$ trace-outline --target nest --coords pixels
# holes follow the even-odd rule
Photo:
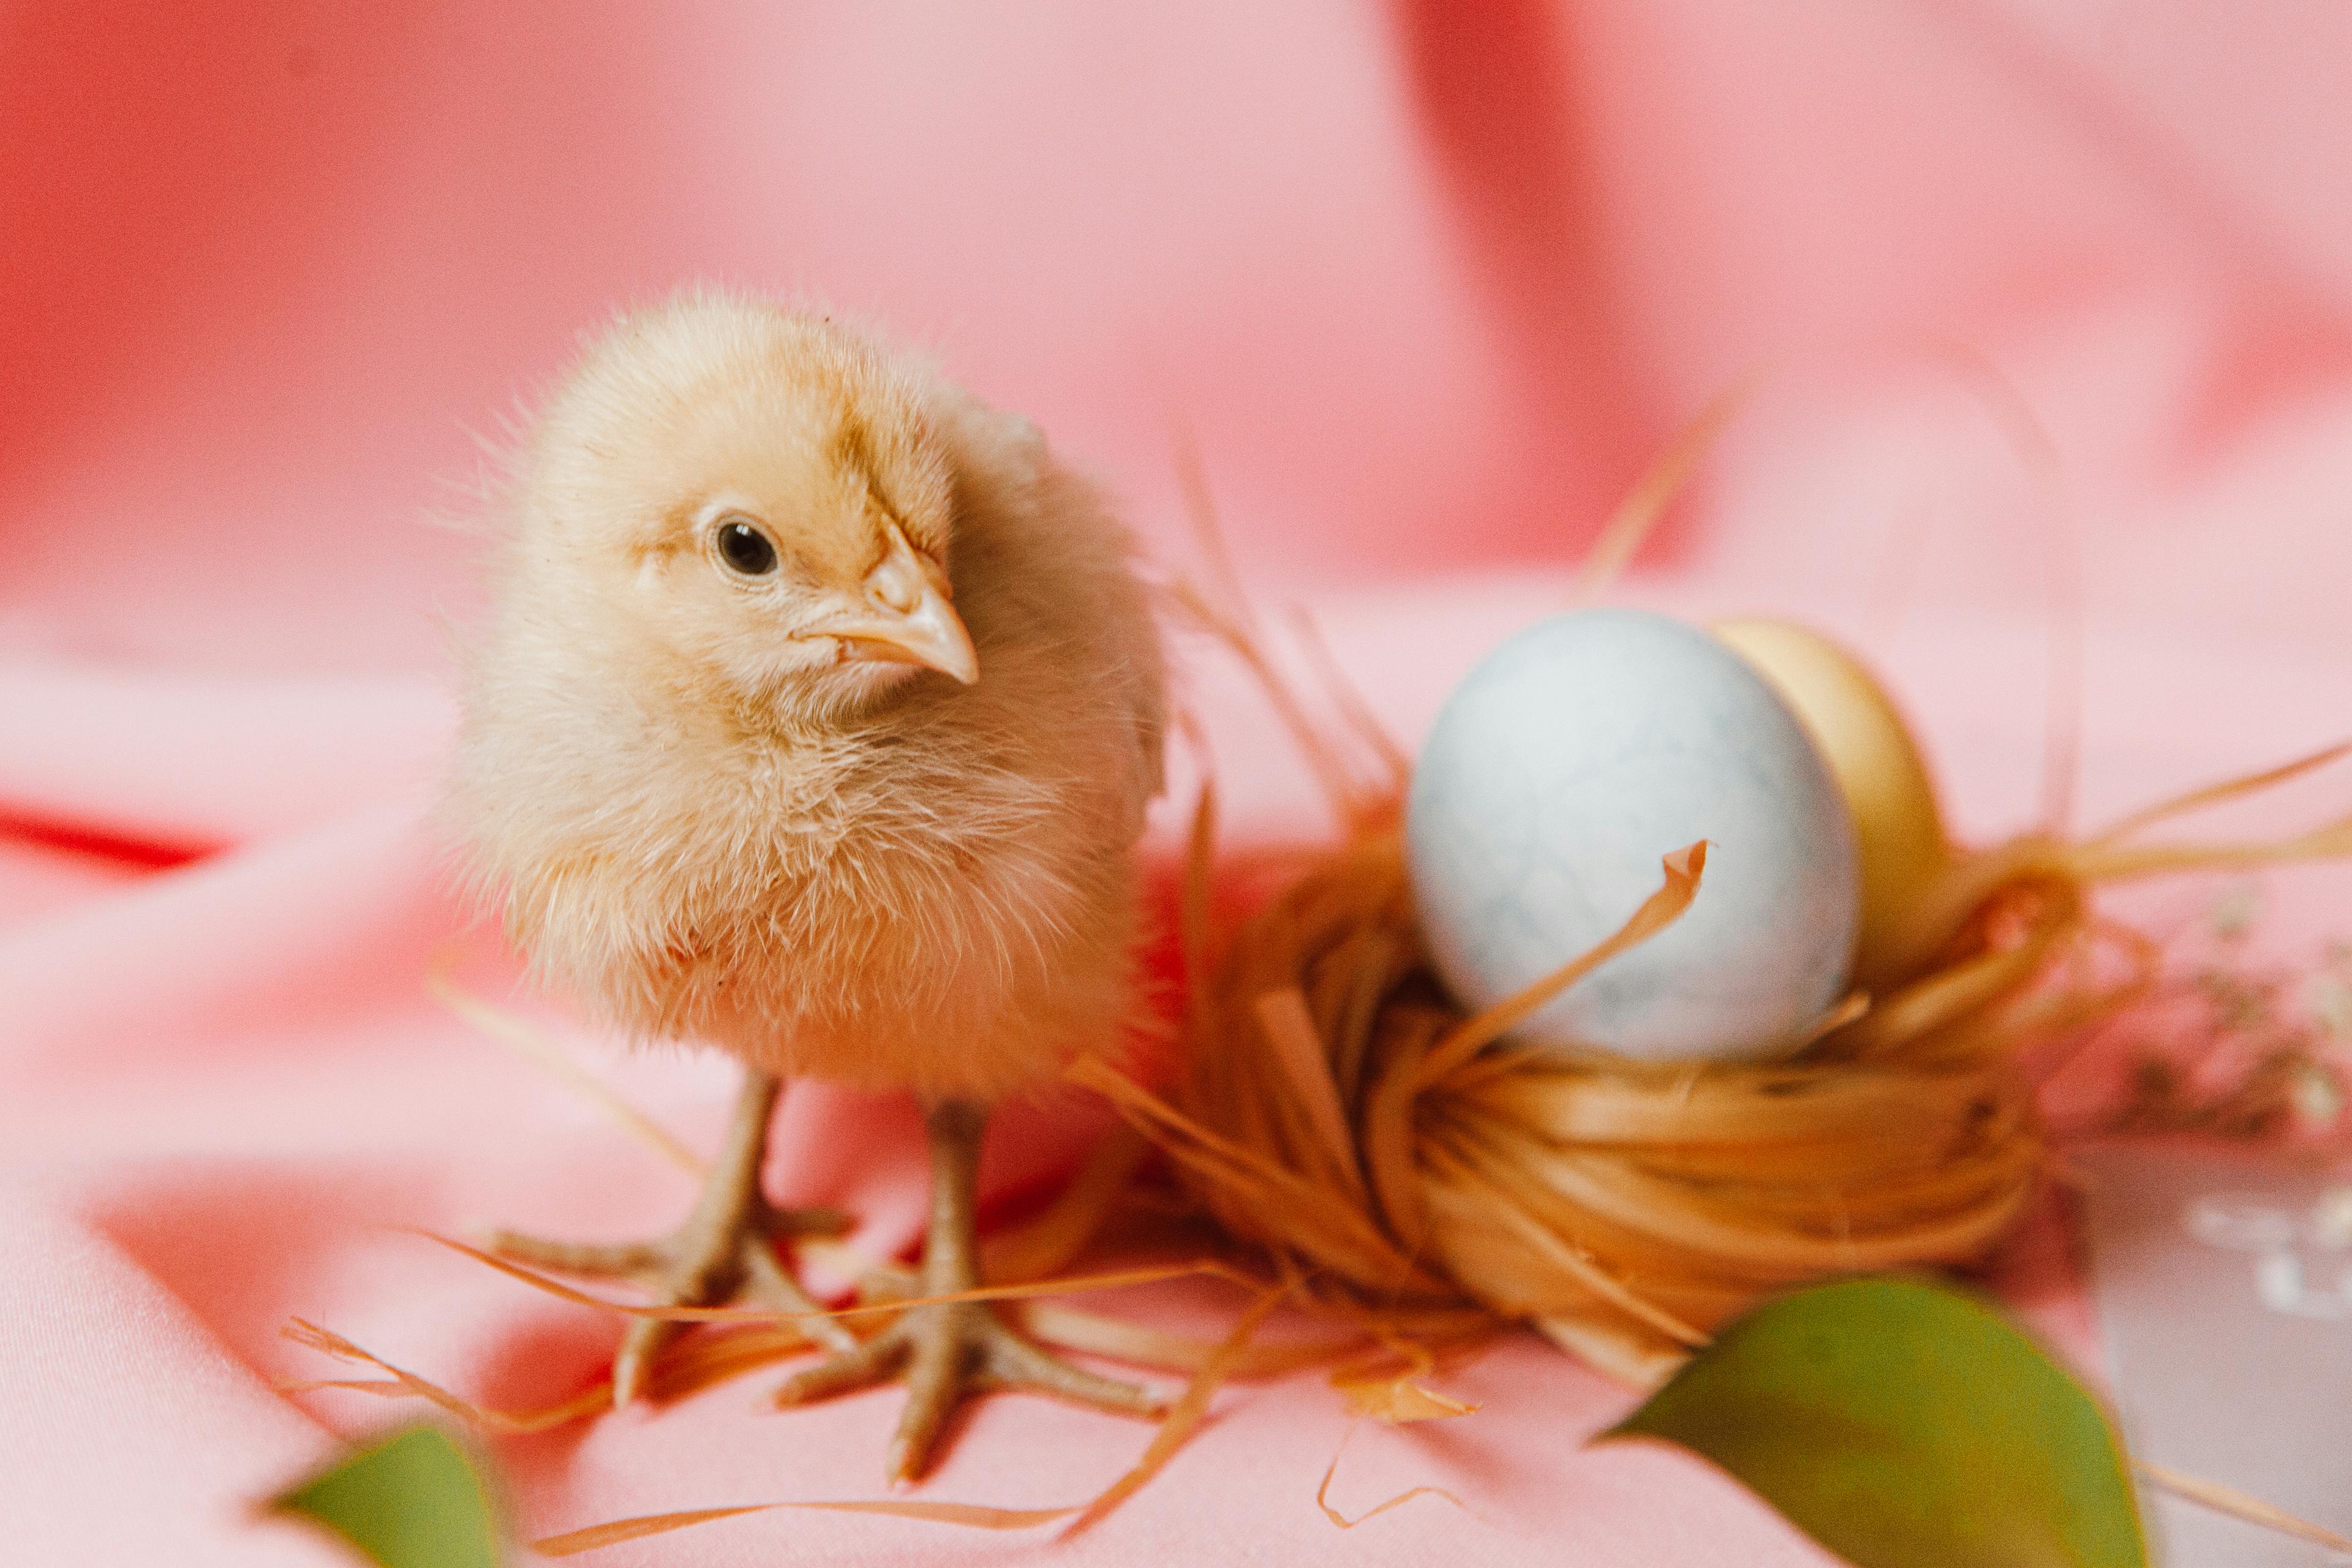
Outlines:
[[[1187,1010],[1185,1071],[1163,1095],[1093,1063],[1080,1073],[1168,1153],[1180,1179],[1227,1233],[1268,1251],[1315,1294],[1409,1328],[1468,1308],[1528,1323],[1605,1372],[1639,1387],[1655,1384],[1724,1322],[1770,1292],[1836,1275],[1971,1264],[2000,1242],[2030,1203],[2048,1163],[2030,1047],[2063,1039],[2146,992],[2158,973],[2153,942],[2090,910],[2091,885],[2123,876],[2352,852],[2352,823],[2266,844],[2134,846],[2132,837],[2167,816],[2334,760],[2333,752],[2171,802],[2081,844],[2033,837],[1966,860],[1916,914],[1933,954],[1880,999],[1852,995],[1774,1060],[1661,1065],[1511,1044],[1510,1028],[1594,967],[1665,928],[1687,907],[1704,878],[1704,845],[1664,858],[1660,887],[1612,937],[1498,1007],[1466,1016],[1440,989],[1417,931],[1399,835],[1374,816],[1341,847],[1307,858],[1258,908],[1203,951],[1204,888],[1192,900],[1194,950],[1208,960]]]
[[[1654,1385],[1722,1324],[1771,1292],[1836,1275],[1967,1265],[1983,1259],[2025,1212],[2051,1163],[2032,1047],[2074,1037],[2156,984],[2160,960],[2154,942],[2092,910],[2094,884],[2144,874],[2352,853],[2352,818],[2291,838],[2258,844],[2148,844],[2147,831],[2196,809],[2264,788],[2336,760],[2344,748],[2185,795],[2077,842],[2038,834],[1956,861],[1903,915],[1903,964],[1875,996],[1853,994],[1765,1061],[1662,1065],[1513,1044],[1511,1028],[1590,970],[1664,929],[1687,907],[1704,878],[1704,844],[1665,857],[1658,890],[1608,940],[1502,1005],[1466,1016],[1439,986],[1415,921],[1398,825],[1408,765],[1301,623],[1330,717],[1322,719],[1278,668],[1236,588],[1225,605],[1181,590],[1193,622],[1253,669],[1349,825],[1341,843],[1274,866],[1273,889],[1244,919],[1213,931],[1213,795],[1205,789],[1195,822],[1183,918],[1188,975],[1182,1072],[1158,1092],[1097,1061],[1073,1068],[1166,1153],[1180,1181],[1228,1234],[1267,1253],[1311,1295],[1423,1343],[1460,1333],[1465,1320],[1524,1321],[1622,1382]]]
[[[1188,1070],[1164,1099],[1124,1082],[1100,1085],[1170,1153],[1181,1179],[1226,1231],[1273,1252],[1319,1293],[1402,1314],[1469,1305],[1526,1321],[1615,1376],[1646,1385],[1763,1293],[1831,1274],[1972,1261],[2007,1231],[2031,1196],[2044,1152],[2031,1085],[2008,1049],[2048,1000],[2029,995],[2050,953],[2084,935],[2080,900],[2056,880],[1999,899],[2002,918],[1976,921],[1975,952],[1956,956],[1871,1013],[1843,1006],[1797,1056],[1772,1063],[1658,1066],[1501,1044],[1508,1027],[1600,963],[1667,925],[1692,899],[1704,870],[1701,848],[1667,858],[1660,889],[1613,938],[1501,1007],[1468,1017],[1448,1002],[1429,968],[1414,920],[1398,837],[1371,833],[1310,865],[1230,934],[1187,1019]],[[2112,1006],[2113,987],[2074,1003]]]

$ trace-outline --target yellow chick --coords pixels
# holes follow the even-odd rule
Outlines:
[[[509,1255],[572,1270],[648,1276],[665,1303],[713,1304],[744,1291],[786,1309],[808,1304],[770,1246],[812,1223],[770,1208],[759,1184],[769,1118],[785,1077],[912,1089],[925,1105],[935,1189],[922,1279],[927,1296],[976,1287],[973,1183],[988,1104],[1052,1076],[1073,1053],[1107,1046],[1127,1007],[1136,886],[1131,850],[1161,778],[1163,658],[1150,595],[1131,567],[1131,540],[1094,490],[1058,464],[1034,426],[958,390],[927,364],[829,318],[702,289],[622,320],[590,347],[546,407],[520,458],[495,618],[470,658],[453,803],[478,875],[537,971],[633,1037],[709,1042],[747,1068],[729,1142],[688,1223],[659,1243],[604,1247],[499,1236]],[[787,1405],[902,1375],[909,1396],[888,1460],[894,1479],[919,1474],[946,1417],[969,1388],[1027,1386],[1125,1412],[1154,1412],[1155,1396],[1049,1358],[977,1302],[912,1308],[863,1343],[820,1319],[835,1352],[778,1392]],[[667,1328],[640,1321],[615,1358],[615,1403],[637,1395]]]

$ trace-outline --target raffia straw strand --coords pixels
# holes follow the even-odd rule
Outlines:
[[[1944,339],[1934,345],[1934,353],[1996,426],[2031,485],[2045,576],[2048,647],[2042,820],[2045,833],[2065,835],[2073,815],[2080,769],[2084,653],[2083,552],[2057,442],[2024,391],[1981,350],[1965,342]]]
[[[1344,1454],[1363,1417],[1358,1416],[1348,1423],[1316,1492],[1316,1505],[1334,1527],[1343,1531],[1350,1530],[1423,1496],[1437,1496],[1465,1512],[1471,1511],[1456,1494],[1435,1485],[1418,1485],[1388,1499],[1350,1520],[1328,1502],[1328,1494]]]
[[[484,1034],[545,1070],[587,1100],[681,1171],[698,1177],[706,1173],[704,1162],[666,1129],[629,1103],[525,1021],[457,987],[441,966],[427,974],[426,989],[436,999]]]
[[[1699,463],[1713,447],[1727,425],[1746,405],[1763,379],[1761,371],[1749,373],[1707,404],[1673,439],[1606,523],[1581,566],[1570,593],[1571,605],[1584,605],[1598,602],[1630,562]]]
[[[2105,847],[2158,824],[2209,806],[2264,791],[2330,765],[2352,752],[2352,741],[2333,744],[2279,765],[2193,789],[2132,812],[2087,838],[2085,844]]]
[[[1202,1425],[1214,1393],[1239,1365],[1258,1329],[1287,1292],[1278,1288],[1262,1293],[1236,1321],[1227,1338],[1212,1353],[1171,1406],[1139,1462],[1081,1510],[1061,1533],[1065,1541],[1091,1528],[1151,1479]]]
[[[2241,1521],[2277,1531],[2338,1552],[2352,1552],[2352,1538],[2293,1514],[2240,1489],[2137,1459],[2133,1468],[2161,1489],[2191,1502]]]
[[[952,1292],[835,1308],[787,1310],[761,1308],[698,1307],[644,1304],[618,1301],[572,1288],[545,1274],[456,1239],[420,1228],[401,1227],[562,1300],[621,1316],[668,1321],[775,1324],[818,1319],[845,1319],[898,1312],[905,1308],[971,1301],[1009,1301],[1135,1286],[1186,1278],[1214,1277],[1255,1286],[1258,1281],[1213,1258],[1031,1282],[1001,1284]]]

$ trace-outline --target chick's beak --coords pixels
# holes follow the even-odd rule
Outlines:
[[[896,524],[887,526],[888,552],[864,581],[864,608],[828,625],[824,630],[838,640],[844,659],[910,663],[940,671],[968,686],[979,679],[978,658],[967,628],[950,604],[950,587],[943,570],[934,562],[916,552]]]

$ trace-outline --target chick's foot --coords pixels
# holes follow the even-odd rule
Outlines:
[[[577,1274],[632,1279],[650,1285],[660,1306],[719,1306],[743,1297],[782,1312],[823,1311],[779,1260],[775,1248],[800,1236],[836,1234],[846,1227],[846,1217],[832,1210],[783,1210],[768,1204],[759,1184],[768,1123],[781,1087],[774,1077],[749,1072],[724,1148],[686,1223],[667,1237],[643,1243],[601,1244],[566,1242],[499,1230],[488,1238],[490,1250],[516,1261]],[[612,1376],[614,1406],[624,1407],[646,1391],[655,1359],[686,1324],[657,1319],[632,1319],[615,1357]],[[852,1352],[864,1347],[835,1319],[811,1316],[800,1323],[812,1339],[828,1349]]]
[[[909,1306],[877,1336],[793,1374],[777,1391],[774,1403],[787,1408],[895,1379],[905,1382],[908,1397],[887,1458],[891,1480],[917,1479],[927,1468],[946,1423],[966,1394],[1015,1389],[1040,1393],[1092,1407],[1147,1417],[1163,1414],[1167,1402],[1149,1390],[1066,1363],[1019,1335],[984,1301],[931,1301]],[[974,1192],[983,1113],[973,1106],[949,1100],[930,1109],[928,1119],[934,1164],[933,1210],[920,1279],[926,1297],[954,1295],[978,1287]]]
[[[1148,1417],[1164,1413],[1165,1400],[1137,1385],[1102,1376],[1057,1359],[1021,1336],[983,1302],[947,1302],[912,1306],[875,1338],[793,1374],[775,1394],[775,1404],[785,1408],[898,1378],[908,1385],[907,1403],[887,1458],[888,1479],[911,1481],[923,1473],[949,1419],[967,1394],[1013,1390],[1036,1392],[1090,1407]]]

